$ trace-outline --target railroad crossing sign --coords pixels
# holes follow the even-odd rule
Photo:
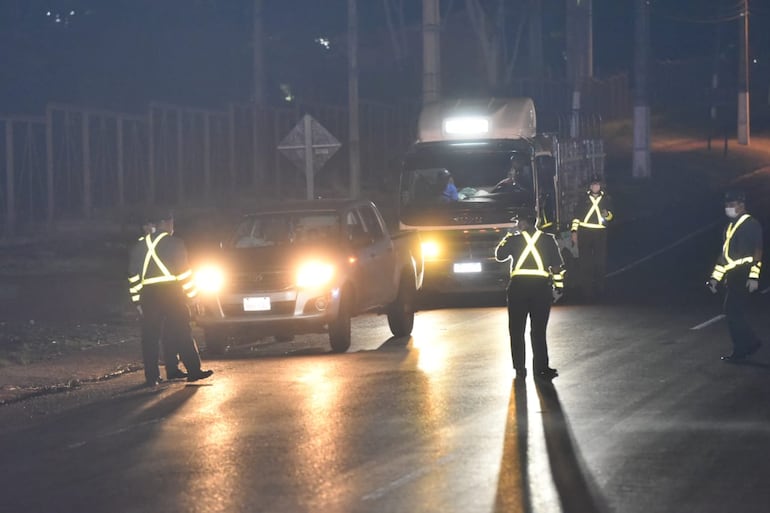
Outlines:
[[[341,144],[329,131],[307,113],[285,137],[278,147],[278,150],[300,169],[304,168],[307,185],[307,199],[314,199],[314,175],[334,154],[339,148]]]

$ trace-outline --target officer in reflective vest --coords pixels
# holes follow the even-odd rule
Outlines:
[[[584,201],[578,207],[571,225],[572,244],[578,247],[578,262],[579,276],[577,282],[585,298],[591,300],[602,295],[604,291],[604,277],[606,273],[607,243],[606,226],[613,218],[611,199],[602,189],[601,177],[594,175],[591,180],[590,187],[586,194]]]
[[[543,232],[535,228],[536,214],[528,211],[513,218],[516,226],[513,232],[508,234],[500,241],[495,250],[495,260],[502,262],[510,259],[510,278],[507,290],[507,300],[512,361],[517,379],[525,378],[526,374],[526,362],[525,327],[528,316],[531,324],[530,336],[533,356],[533,369],[537,378],[552,379],[558,375],[557,371],[549,366],[546,332],[552,302],[558,301],[563,296],[564,275],[562,259],[554,236]]]
[[[732,352],[728,355],[722,356],[722,360],[730,362],[742,360],[756,352],[763,343],[755,334],[746,317],[750,294],[758,290],[763,251],[762,230],[760,223],[746,212],[745,203],[745,194],[738,190],[729,190],[725,195],[725,212],[730,221],[725,230],[721,252],[707,285],[712,293],[717,293],[719,284],[723,283],[726,289],[724,309],[732,342]]]
[[[167,354],[178,354],[187,371],[187,380],[192,382],[209,377],[214,371],[201,369],[201,360],[191,333],[188,302],[193,301],[197,294],[192,271],[189,266],[186,248],[182,240],[173,236],[174,228],[173,214],[167,210],[161,210],[147,217],[155,224],[156,232],[145,235],[132,249],[129,260],[129,290],[132,300],[141,316],[142,332],[142,351],[146,384],[153,387],[161,381],[158,366],[159,347],[161,335],[167,347]]]

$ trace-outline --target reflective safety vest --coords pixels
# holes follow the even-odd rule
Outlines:
[[[145,286],[159,284],[177,282],[181,283],[182,288],[188,298],[194,298],[198,292],[194,282],[192,270],[188,268],[178,274],[173,274],[159,257],[157,253],[156,249],[161,240],[168,236],[168,232],[163,232],[153,239],[149,234],[138,241],[144,241],[146,248],[142,268],[140,273],[129,276],[129,291],[131,295],[131,300],[135,303],[139,302],[141,295],[141,291]],[[151,261],[160,273],[156,275],[148,276],[148,271]]]
[[[536,246],[538,240],[543,232],[537,229],[533,235],[523,231],[521,234],[526,242],[526,246],[519,256],[515,263],[511,263],[510,277],[521,276],[538,276],[546,278],[552,278],[553,284],[556,288],[563,288],[564,284],[564,273],[563,269],[560,273],[553,273],[544,266],[542,258]],[[535,267],[526,267],[525,263],[530,256],[534,259]]]
[[[604,197],[604,193],[602,190],[599,195],[600,196],[594,197],[589,191],[588,198],[591,202],[591,206],[582,221],[577,218],[573,219],[571,226],[571,231],[576,231],[580,227],[592,229],[605,229],[606,227],[603,221],[611,221],[614,215],[609,210],[606,218],[602,217],[601,212],[600,203]]]
[[[743,264],[754,263],[750,268],[749,279],[759,279],[762,264],[761,261],[755,262],[753,255],[733,259],[730,254],[730,243],[732,238],[738,229],[751,216],[747,214],[743,214],[737,221],[731,222],[726,231],[722,251],[722,257],[724,260],[724,264],[717,262],[710,277],[714,279],[718,282],[722,280],[727,272]]]

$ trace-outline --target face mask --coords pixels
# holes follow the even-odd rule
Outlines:
[[[736,208],[732,207],[726,207],[725,210],[726,217],[733,218],[737,217],[737,215]]]

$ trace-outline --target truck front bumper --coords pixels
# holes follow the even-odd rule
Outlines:
[[[448,260],[437,260],[425,262],[425,272],[422,290],[427,292],[450,293],[458,293],[491,292],[505,290],[509,279],[508,263],[500,263],[491,258],[478,261],[470,262],[456,262]],[[479,266],[462,264],[479,264]]]

